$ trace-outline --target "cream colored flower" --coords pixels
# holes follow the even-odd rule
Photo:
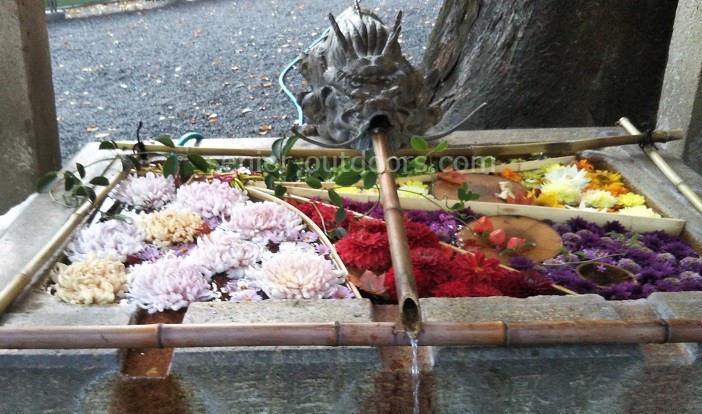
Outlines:
[[[165,211],[150,213],[141,213],[139,216],[138,224],[145,232],[147,241],[163,248],[169,247],[174,244],[185,243],[193,243],[199,234],[204,223],[200,216],[195,212],[188,210],[163,210]]]
[[[544,176],[545,180],[552,183],[566,181],[580,190],[585,189],[590,182],[590,178],[587,177],[585,170],[580,170],[574,165],[570,166],[561,166],[548,169]]]
[[[589,190],[582,194],[581,203],[584,203],[586,207],[592,207],[597,209],[610,208],[614,206],[617,202],[617,198],[608,191],[602,190]]]
[[[651,218],[661,218],[662,216],[651,209],[647,207],[643,206],[634,206],[628,207],[619,210],[619,214],[634,216],[646,217]]]
[[[559,179],[554,181],[548,182],[541,186],[541,194],[552,195],[557,196],[558,202],[573,205],[578,205],[581,197],[581,190],[572,180],[564,179]]]
[[[629,192],[625,194],[619,195],[616,202],[624,207],[628,207],[643,206],[645,203],[645,198],[641,195],[634,193]]]
[[[428,186],[423,183],[419,181],[414,180],[410,180],[403,183],[398,189],[398,196],[406,198],[423,198],[430,197]]]
[[[121,262],[99,258],[92,256],[85,260],[73,263],[70,265],[58,264],[51,275],[56,282],[56,295],[61,301],[73,304],[109,304],[115,302],[116,297],[122,297],[127,284],[125,267]]]

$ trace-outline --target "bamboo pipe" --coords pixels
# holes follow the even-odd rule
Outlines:
[[[650,144],[647,144],[642,147],[644,151],[654,163],[675,186],[692,204],[701,214],[702,212],[702,200],[669,165],[658,152],[654,146]],[[626,129],[629,133],[643,136],[639,130],[632,124],[628,118],[622,117],[618,122],[619,125]]]
[[[177,324],[163,324],[107,326],[13,327],[0,327],[0,349],[77,349],[215,347],[238,346],[409,346],[410,342],[407,332],[392,322],[373,322],[351,323],[337,321],[325,323],[291,323],[251,324],[247,323],[183,325]],[[608,320],[540,321],[424,322],[417,338],[420,346],[546,346],[572,344],[629,344],[702,342],[702,319]]]
[[[421,318],[419,306],[419,300],[410,257],[410,250],[404,225],[404,218],[395,184],[394,174],[388,165],[389,155],[386,131],[382,128],[374,128],[371,132],[372,143],[375,154],[380,190],[380,198],[384,213],[384,218],[388,234],[388,241],[394,273],[400,314],[400,321],[407,332],[416,337],[421,329]]]
[[[125,174],[123,171],[111,182],[109,186],[103,187],[96,195],[95,205],[88,200],[80,206],[68,219],[51,239],[41,249],[0,292],[0,315],[4,312],[22,291],[31,281],[33,277],[57,251],[65,241],[72,233],[84,220],[91,212],[94,206],[99,204],[108,194],[117,183],[121,181]]]
[[[515,156],[543,152],[550,155],[571,155],[576,152],[596,148],[636,144],[644,137],[641,133],[632,135],[619,135],[599,137],[577,140],[553,142],[535,142],[500,144],[482,144],[452,145],[440,155],[453,156]],[[186,155],[195,154],[206,156],[233,156],[266,157],[272,154],[271,149],[258,148],[221,148],[200,146],[196,147],[169,147],[159,144],[145,144],[144,151],[149,152],[177,153]],[[295,157],[350,157],[362,155],[360,151],[349,149],[335,149],[315,147],[306,148],[292,148],[287,155]],[[662,143],[682,139],[682,130],[665,131],[655,130],[652,134],[652,140]],[[417,151],[413,149],[405,148],[397,151],[395,156],[415,156],[425,154],[429,151]],[[137,142],[131,141],[119,141],[115,143],[118,149],[132,150]]]

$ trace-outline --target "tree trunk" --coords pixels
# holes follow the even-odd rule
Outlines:
[[[562,127],[611,125],[620,117],[627,116],[640,125],[654,123],[676,8],[677,0],[580,0],[570,1],[548,0],[445,0],[434,30],[431,35],[423,63],[426,73],[434,72],[429,78],[434,94],[432,103],[439,103],[445,113],[441,126],[454,125],[484,101],[488,105],[464,125],[462,129],[481,129],[521,127]]]

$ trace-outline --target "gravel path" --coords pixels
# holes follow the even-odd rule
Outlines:
[[[198,131],[208,137],[244,137],[287,134],[296,116],[295,108],[278,88],[277,78],[281,70],[304,49],[328,26],[326,15],[331,12],[337,15],[351,4],[350,0],[325,1],[317,0],[258,0],[244,1],[222,0],[181,0],[150,9],[48,22],[59,129],[64,160],[69,159],[84,143],[97,140],[134,139],[136,126],[140,120],[144,122],[142,136],[146,138],[167,134],[177,137],[187,132]],[[373,10],[386,22],[392,22],[400,9],[404,12],[402,46],[412,63],[418,65],[442,0],[365,0],[362,5]],[[300,77],[293,69],[290,81],[299,85]]]

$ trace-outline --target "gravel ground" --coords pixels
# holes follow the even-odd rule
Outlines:
[[[191,131],[200,132],[208,138],[287,134],[296,116],[294,107],[278,87],[277,78],[281,70],[316,38],[328,25],[326,15],[331,12],[337,15],[351,4],[350,0],[327,1],[313,0],[260,0],[244,1],[222,0],[182,0],[150,3],[141,10],[110,13],[108,9],[99,10],[103,14],[48,22],[59,129],[64,162],[89,141],[134,139],[137,123],[143,120],[142,138],[166,134],[176,137]],[[424,47],[442,3],[442,0],[365,0],[362,5],[375,11],[384,21],[392,23],[399,9],[404,12],[402,44],[403,50],[415,67],[420,63]],[[294,88],[301,88],[301,77],[293,70],[290,77]]]

